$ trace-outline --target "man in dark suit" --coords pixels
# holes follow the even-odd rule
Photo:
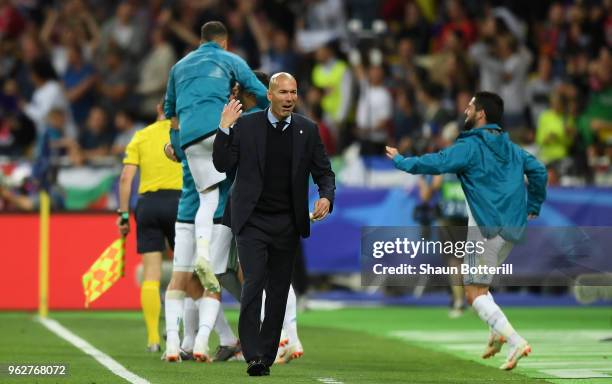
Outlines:
[[[237,172],[231,197],[231,228],[236,237],[240,262],[244,275],[239,324],[239,333],[245,359],[248,364],[247,373],[252,376],[268,375],[276,356],[299,236],[308,237],[310,233],[310,221],[323,220],[332,209],[335,189],[335,177],[321,141],[316,124],[302,115],[292,113],[297,101],[297,82],[289,73],[277,73],[270,79],[268,98],[272,105],[266,110],[239,117],[242,112],[240,102],[234,99],[223,110],[219,131],[214,141],[213,162],[218,172],[225,172],[237,166]],[[308,188],[310,174],[319,188],[319,198],[310,217],[308,210]],[[260,323],[262,292],[265,288],[266,296],[264,322]]]

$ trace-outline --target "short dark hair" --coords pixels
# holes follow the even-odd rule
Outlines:
[[[443,87],[438,84],[431,81],[429,81],[424,83],[422,87],[422,91],[431,99],[437,100],[441,100],[443,95],[444,91]]]
[[[482,91],[476,93],[474,97],[474,104],[476,110],[484,110],[486,117],[487,124],[488,123],[501,125],[503,116],[504,108],[504,104],[502,98],[498,95],[491,92]]]
[[[50,61],[46,58],[40,58],[35,60],[30,64],[30,68],[31,72],[43,80],[47,81],[48,80],[57,80],[58,76]]]
[[[136,110],[133,108],[128,108],[123,108],[119,109],[116,115],[122,114],[123,115],[129,120],[132,122],[136,122],[138,118],[138,114]]]
[[[201,30],[201,39],[204,41],[210,41],[227,38],[228,34],[227,29],[223,23],[219,21],[210,21],[202,25]]]
[[[259,71],[255,70],[253,72],[259,81],[267,88],[267,87],[269,83],[269,75],[266,73],[262,71]]]

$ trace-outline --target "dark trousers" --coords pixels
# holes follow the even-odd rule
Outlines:
[[[287,299],[299,236],[295,226],[293,217],[290,213],[272,214],[255,211],[236,238],[240,262],[244,276],[238,330],[244,357],[247,362],[261,358],[265,364],[272,365],[276,357],[286,306]],[[262,293],[265,288],[266,293],[264,322],[260,322],[262,299]]]

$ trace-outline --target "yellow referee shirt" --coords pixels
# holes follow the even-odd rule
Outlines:
[[[182,186],[182,176],[181,165],[168,159],[163,152],[164,145],[169,141],[169,131],[171,124],[171,120],[167,119],[166,120],[158,121],[136,132],[126,149],[126,153],[123,162],[125,164],[130,164],[138,166],[140,173],[139,194],[161,190],[181,190]]]

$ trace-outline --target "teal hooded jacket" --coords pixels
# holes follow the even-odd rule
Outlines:
[[[438,152],[417,157],[405,158],[398,154],[393,159],[396,168],[412,174],[432,174],[455,173],[460,180],[468,205],[481,232],[488,239],[500,234],[505,240],[515,242],[521,239],[526,223],[528,214],[539,215],[541,206],[546,197],[547,171],[543,164],[530,154],[510,140],[507,133],[503,132],[498,125],[488,124],[461,133],[454,144]]]
[[[215,134],[218,127],[223,107],[228,101],[233,80],[237,81],[245,91],[252,93],[256,96],[258,106],[263,109],[268,106],[267,93],[267,88],[260,82],[244,60],[237,55],[222,49],[216,42],[207,42],[185,56],[172,67],[169,76],[164,103],[164,113],[167,118],[178,117],[180,130],[180,144],[183,149],[192,144]]]

